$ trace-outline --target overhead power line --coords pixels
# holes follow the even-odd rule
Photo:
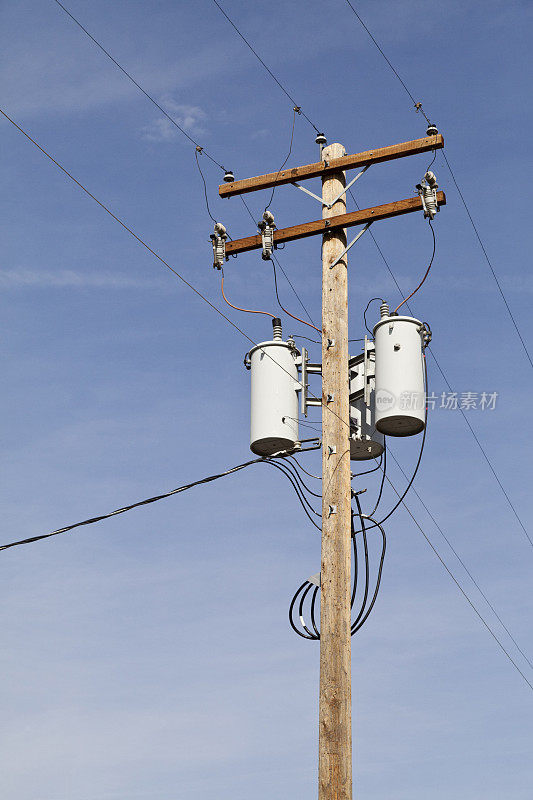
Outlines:
[[[531,683],[515,661],[469,597],[428,536],[411,511],[407,506],[404,500],[402,500],[403,506],[446,571],[454,582],[461,593],[496,643],[532,691],[533,689],[533,684]],[[392,488],[396,495],[400,498],[400,494],[387,475],[387,481]]]
[[[529,363],[533,368],[533,361],[519,328],[490,259],[468,206],[445,152],[443,150],[442,154],[451,176],[462,202],[471,224],[486,261],[489,267],[513,325],[522,345]]]
[[[417,490],[413,486],[412,491],[418,499],[422,506],[449,547],[478,591],[481,595],[505,631],[517,649],[529,665],[533,670],[533,664],[509,629],[484,591],[455,548],[450,540],[446,535],[433,514],[424,501]],[[406,480],[409,480],[408,476],[390,449],[389,453]]]
[[[22,129],[4,112],[0,110],[1,113],[22,133],[36,146],[51,160],[70,178],[79,186],[108,213],[124,228],[145,247],[168,268],[175,274],[199,296],[206,302],[221,316],[229,322],[232,327],[239,331],[246,338],[251,342],[254,343],[252,339],[234,323],[206,298],[193,286],[185,279],[178,273],[166,262],[154,251],[143,241],[129,228],[117,217],[103,204],[99,201],[87,190],[69,173],[57,162],[39,145]],[[372,237],[374,240],[379,251],[379,246],[377,242],[373,236],[372,231],[371,233]],[[328,410],[332,411],[332,409],[330,409],[326,406],[323,406],[329,409]],[[398,285],[393,275],[393,277],[397,285],[398,287]],[[318,129],[313,125],[316,131]],[[218,166],[222,166],[216,162]],[[142,92],[142,89],[140,86],[141,90]],[[306,116],[305,113],[304,116]],[[306,119],[308,119],[307,116]],[[461,591],[463,591],[462,588]],[[478,613],[477,610],[476,613]],[[389,270],[390,272],[390,267]]]
[[[443,152],[444,159],[464,207],[473,229],[476,238],[480,246],[511,320],[529,363],[533,368],[533,361],[501,285],[500,281],[492,264],[464,196],[453,171],[445,152]],[[430,125],[429,119],[424,111],[421,103],[416,101],[408,87],[383,50],[374,36],[352,4],[349,0],[345,0],[351,9],[361,25],[367,33],[413,103],[416,110],[421,112]]]
[[[500,478],[493,464],[481,442],[475,432],[464,410],[459,407],[461,415],[490,470],[494,478],[498,484],[503,494],[519,525],[531,546],[533,546],[533,541],[530,536],[527,529]],[[405,295],[390,265],[371,229],[370,234],[378,251],[402,298],[405,296]],[[428,349],[449,391],[453,393],[453,389],[440,363],[430,345]],[[414,311],[406,300],[406,305],[411,315],[415,316]],[[349,191],[357,208],[360,208],[351,190]]]
[[[143,87],[111,54],[82,24],[59,0],[54,0],[56,3],[69,17],[115,65],[143,94],[165,117],[173,125],[193,144],[201,149],[206,156],[217,166],[225,172],[224,166],[217,161],[174,119],[155,99],[150,93],[143,88]]]
[[[213,0],[214,3],[239,36],[279,87],[292,103],[299,108],[302,115],[309,123],[318,134],[319,130],[284,86],[259,55],[233,21],[228,15],[217,1],[218,0]]]

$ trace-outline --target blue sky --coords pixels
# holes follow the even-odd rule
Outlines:
[[[319,569],[319,540],[281,476],[259,464],[236,475],[73,534],[2,553],[2,797],[19,800],[235,800],[316,797],[318,646],[295,637],[287,623],[287,604],[299,582]],[[2,122],[2,255],[0,267],[2,381],[2,542],[35,535],[230,467],[248,458],[249,375],[241,365],[248,343],[168,272],[11,127]],[[487,633],[403,509],[387,523],[388,549],[381,591],[372,617],[353,641],[354,796],[371,800],[530,799],[531,691]],[[220,307],[218,277],[211,268],[209,220],[192,148],[52,1],[2,3],[1,106],[87,187]],[[530,225],[528,66],[533,8],[529,2],[362,1],[356,7],[445,137],[448,155],[525,337],[533,288],[529,267]],[[214,157],[241,177],[276,170],[287,153],[292,106],[211,3],[69,1],[68,8]],[[432,324],[434,352],[457,392],[499,392],[495,411],[470,410],[469,418],[527,528],[531,530],[530,412],[531,372],[440,154],[434,168],[449,201],[436,220],[437,253],[430,279],[413,303],[415,313]],[[343,0],[260,4],[229,0],[223,5],[327,139],[353,152],[424,136],[425,124]],[[458,412],[436,409],[431,416],[426,451],[415,487],[530,659],[532,654],[530,577],[533,552]],[[420,215],[374,225],[375,235],[402,287],[415,286],[431,252],[430,234]],[[350,254],[350,337],[363,335],[362,310],[372,295],[399,296],[371,239],[365,236]],[[424,156],[372,168],[356,187],[362,207],[411,196],[428,163]],[[236,304],[276,311],[270,265],[253,252],[227,263],[227,293]],[[320,319],[320,242],[289,243],[278,257],[314,318]],[[407,504],[530,681],[532,672],[471,585],[419,502],[412,495]],[[239,200],[218,200],[219,170],[202,157],[212,210],[236,238],[255,231]],[[279,227],[319,217],[319,206],[290,187],[281,188],[272,207]],[[316,160],[313,129],[297,117],[291,166]],[[229,316],[257,342],[270,338],[269,320],[229,311]],[[409,474],[420,442],[398,440],[393,451]],[[297,315],[299,306],[286,283],[279,282],[284,301]],[[430,362],[430,388],[439,394],[446,386]],[[265,198],[252,194],[248,202],[258,219]],[[312,453],[301,460],[313,472],[320,465]],[[304,332],[302,326],[285,321],[285,332]],[[382,509],[392,506],[393,493],[386,491]],[[406,485],[393,464],[391,480]]]

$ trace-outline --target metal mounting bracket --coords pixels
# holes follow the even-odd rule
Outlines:
[[[368,229],[373,222],[368,222],[352,241],[338,257],[330,266],[329,269],[333,269],[342,259],[351,248],[363,235]]]
[[[317,398],[309,398],[308,385],[308,374],[322,374],[322,365],[317,363],[310,363],[308,359],[309,355],[306,348],[302,348],[302,353],[299,365],[301,372],[300,379],[301,389],[298,390],[301,392],[300,399],[300,409],[302,414],[307,418],[307,409],[311,406],[322,406],[322,400]]]

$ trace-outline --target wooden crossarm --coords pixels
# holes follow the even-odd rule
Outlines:
[[[419,196],[332,217],[327,220],[318,220],[282,229],[276,230],[274,234],[274,244],[296,240],[323,233],[328,230],[334,230],[399,216],[404,214],[424,210]],[[226,242],[226,254],[234,254],[254,250],[262,247],[262,240],[260,234],[245,238]],[[446,204],[446,195],[440,190],[437,194],[437,200],[439,207]]]
[[[442,134],[419,139],[346,156],[330,160],[327,164],[323,161],[307,165],[284,170],[220,185],[219,190],[220,197],[230,197],[293,182],[312,178],[409,156],[419,154],[444,147],[444,139]]]

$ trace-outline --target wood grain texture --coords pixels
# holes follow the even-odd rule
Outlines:
[[[319,800],[351,800],[352,795],[350,590],[351,552],[351,490],[349,430],[348,333],[348,281],[346,256],[331,270],[330,265],[338,258],[346,246],[346,232],[341,226],[327,229],[323,241],[322,319],[323,341],[322,354],[323,398],[323,497],[321,578],[320,675],[319,719]],[[345,173],[341,172],[323,177],[322,197],[326,203],[332,202],[345,185]],[[324,219],[342,219],[346,206],[346,199],[344,194],[331,210],[323,207]],[[324,150],[324,157],[339,160],[345,150],[340,144],[332,144]],[[334,346],[327,348],[327,339],[335,340]],[[326,403],[327,395],[333,396],[332,402]]]
[[[426,152],[444,147],[444,139],[442,135],[438,135],[410,141],[336,158],[323,156],[328,163],[327,167],[324,161],[302,166],[223,184],[219,186],[219,197],[229,197],[291,183],[325,175],[332,175],[341,171],[397,159]]]
[[[352,212],[338,214],[298,225],[277,230],[274,235],[275,244],[292,241],[323,233],[328,229],[332,231],[366,223],[381,220],[414,212],[421,212],[423,207],[419,196]],[[244,238],[226,242],[226,254],[245,252],[261,248],[262,242],[260,234]],[[437,198],[439,207],[446,204],[446,197],[443,191],[438,191]],[[339,208],[338,202],[333,208]]]

